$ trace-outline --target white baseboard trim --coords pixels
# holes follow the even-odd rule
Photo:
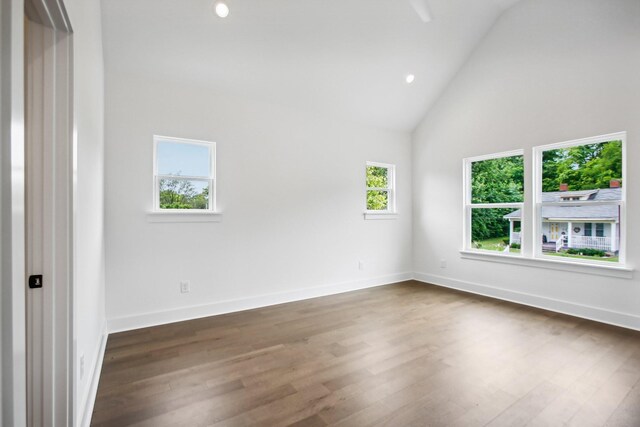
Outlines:
[[[109,319],[108,324],[109,333],[113,333],[188,320],[222,314],[247,310],[290,302],[337,294],[352,291],[395,283],[413,279],[413,273],[407,272],[322,286],[239,299],[223,301],[215,303],[195,306],[184,307],[177,309]]]
[[[91,369],[90,383],[87,395],[83,397],[81,425],[83,427],[89,427],[90,425],[98,388],[106,347],[107,339],[108,338],[107,323],[105,322],[103,333],[101,338],[97,355]]]
[[[503,300],[556,312],[634,330],[640,330],[640,316],[628,313],[621,312],[540,296],[472,282],[449,278],[437,275],[416,272],[413,276],[415,280],[429,284],[450,288]]]

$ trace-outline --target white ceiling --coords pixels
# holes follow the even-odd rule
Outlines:
[[[433,21],[425,23],[418,17],[409,0],[228,0],[230,15],[222,20],[212,12],[213,0],[103,0],[104,47],[107,71],[116,69],[136,73],[158,73],[168,78],[185,79],[221,92],[284,105],[308,111],[329,114],[368,125],[395,130],[412,131],[501,13],[519,0],[427,0]],[[409,72],[416,75],[415,83],[408,85],[404,79]]]

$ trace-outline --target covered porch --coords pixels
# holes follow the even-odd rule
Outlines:
[[[553,251],[557,252],[563,249],[591,249],[614,253],[618,251],[619,247],[618,242],[618,230],[617,223],[612,221],[595,220],[594,222],[576,221],[559,221],[551,219],[543,221],[542,228],[543,251]]]
[[[605,252],[616,253],[619,249],[619,228],[617,223],[612,221],[605,222],[605,221],[596,222],[544,220],[542,226],[542,246],[543,252],[558,252],[563,249],[589,249],[600,250]],[[510,223],[509,244],[521,245],[521,235],[519,218],[509,218]]]

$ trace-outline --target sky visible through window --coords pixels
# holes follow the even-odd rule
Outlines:
[[[188,176],[209,177],[210,173],[210,162],[209,147],[202,145],[183,143],[179,143],[160,140],[157,145],[157,173],[160,175],[175,175]]]

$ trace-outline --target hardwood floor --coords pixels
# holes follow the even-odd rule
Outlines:
[[[110,335],[92,421],[95,426],[337,426],[640,426],[640,333],[528,307],[414,282],[406,282],[394,285]]]

